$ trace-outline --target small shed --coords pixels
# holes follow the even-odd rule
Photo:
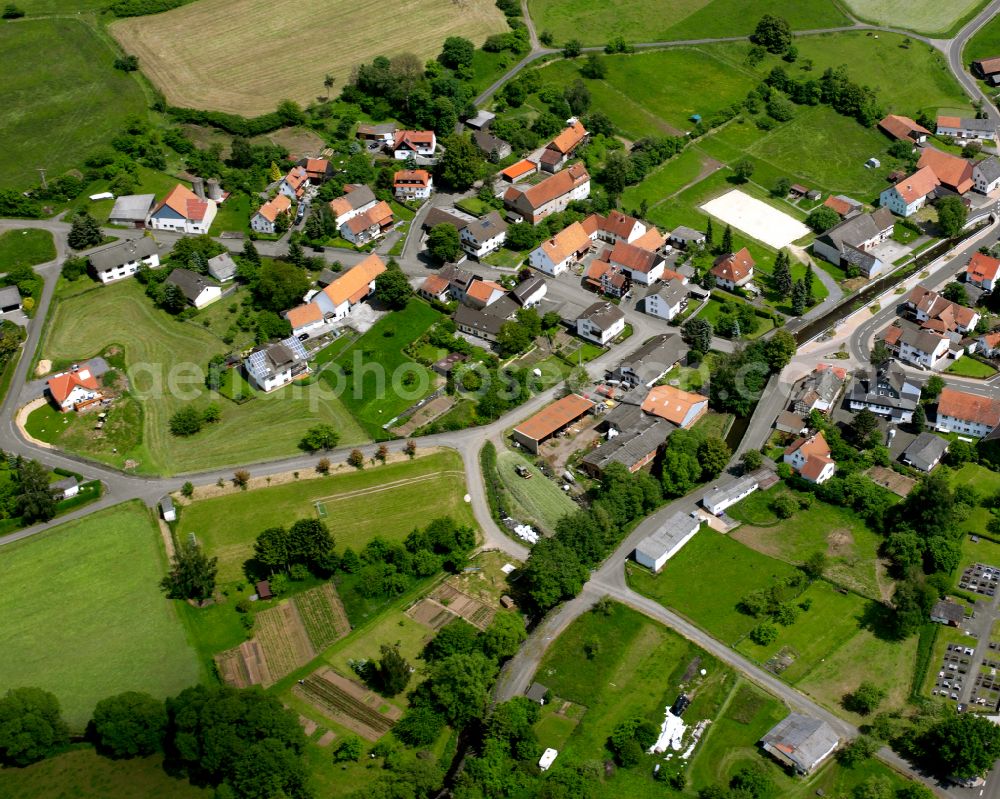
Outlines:
[[[171,497],[167,495],[160,500],[159,506],[161,514],[164,520],[168,522],[175,521],[176,519],[176,511]]]
[[[798,197],[803,197],[807,195],[810,190],[805,186],[801,184],[792,184],[789,189],[789,193],[793,196]]]
[[[257,595],[260,600],[265,600],[272,599],[274,595],[273,594],[268,580],[264,580],[257,582],[255,587]]]
[[[965,612],[963,607],[956,603],[945,600],[936,603],[931,611],[930,617],[932,622],[943,624],[954,627],[959,627],[962,622],[965,618]]]
[[[806,198],[811,201],[818,201],[822,196],[820,191],[814,189],[806,192]]]
[[[79,482],[75,476],[70,476],[49,485],[53,495],[57,500],[69,498],[75,496],[79,493]]]
[[[513,598],[505,594],[500,597],[500,603],[503,608],[508,609],[512,609],[516,608],[516,603]]]
[[[538,763],[540,771],[547,771],[552,765],[558,754],[558,750],[551,748],[546,748]]]
[[[21,306],[21,297],[17,286],[8,286],[0,289],[0,313],[5,313],[20,310]]]
[[[549,691],[547,687],[537,682],[533,682],[527,691],[525,695],[530,701],[545,704],[545,698]]]

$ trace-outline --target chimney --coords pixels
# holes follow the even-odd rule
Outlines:
[[[192,189],[198,198],[203,200],[205,199],[204,180],[199,177],[194,177],[192,180]]]
[[[223,198],[223,193],[220,185],[218,179],[214,178],[210,178],[207,182],[207,192],[209,198],[217,202],[221,202]]]

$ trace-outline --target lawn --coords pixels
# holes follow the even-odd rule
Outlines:
[[[42,797],[72,797],[76,799],[105,799],[110,796],[119,799],[207,799],[214,794],[210,788],[197,788],[186,780],[170,777],[162,767],[162,756],[116,760],[100,756],[90,747],[73,750],[24,768],[3,769],[4,795],[7,799],[38,799]]]
[[[1000,55],[1000,16],[995,16],[980,29],[968,42],[962,53],[963,62],[968,66],[972,61]]]
[[[956,490],[967,486],[972,487],[984,497],[988,497],[1000,492],[1000,474],[978,464],[966,463],[958,470],[951,472],[953,486]],[[986,526],[992,517],[991,511],[977,505],[960,524],[960,528],[964,531],[973,534],[986,533]],[[995,565],[1000,566],[1000,557]]]
[[[250,229],[251,208],[249,195],[241,193],[234,193],[219,207],[217,215],[212,225],[212,235],[218,235],[226,231],[235,231],[248,234]]]
[[[787,0],[676,0],[666,3],[661,0],[651,0],[625,5],[604,3],[597,0],[529,0],[529,10],[539,32],[550,31],[558,44],[575,38],[591,45],[602,45],[619,34],[630,41],[641,42],[746,35],[752,32],[760,16],[767,12],[785,17],[794,29],[812,29],[846,25],[848,21],[831,0],[814,0],[804,3]]]
[[[969,115],[973,110],[967,97],[949,71],[941,53],[924,43],[913,41],[905,46],[905,36],[880,31],[877,39],[863,32],[846,32],[805,37],[796,40],[800,59],[812,59],[814,72],[818,77],[826,68],[847,65],[848,75],[856,82],[874,89],[886,111],[913,116],[925,109],[933,117],[940,113],[954,112]],[[772,56],[759,68],[766,71],[781,61]],[[904,82],[896,78],[901,74],[908,76]]]
[[[727,644],[736,645],[757,622],[752,618],[737,611],[737,605],[747,593],[798,573],[797,569],[789,564],[761,554],[728,537],[704,528],[655,576],[637,568],[630,570],[630,582],[636,590],[680,612]],[[711,579],[713,591],[692,590],[691,580],[701,581]]]
[[[446,36],[464,36],[480,46],[488,35],[508,30],[504,14],[489,0],[469,0],[458,13],[451,0],[425,0],[387,16],[375,2],[331,3],[326,0],[303,0],[276,12],[272,0],[201,0],[167,13],[125,19],[112,24],[109,29],[127,51],[138,55],[145,75],[164,92],[169,103],[180,106],[211,109],[251,116],[271,112],[286,97],[305,105],[322,93],[325,74],[332,75],[338,93],[356,66],[380,55],[391,57],[413,52],[422,63],[438,55]],[[350,35],[330,40],[327,31],[350,31]]]
[[[649,174],[641,183],[628,187],[622,195],[622,202],[625,207],[637,209],[644,200],[652,207],[667,199],[688,185],[697,181],[703,172],[711,168],[711,163],[705,155],[692,148],[688,148]]]
[[[316,518],[316,501],[323,500],[326,515],[323,519],[332,531],[338,551],[351,546],[357,552],[376,535],[400,542],[418,525],[438,516],[450,515],[461,523],[476,526],[471,510],[464,500],[465,484],[461,461],[455,452],[445,451],[408,461],[356,471],[347,467],[329,477],[291,482],[276,486],[200,500],[182,508],[178,530],[181,537],[193,531],[211,555],[219,557],[219,582],[242,581],[242,565],[252,554],[252,546],[256,535],[267,527],[290,524],[299,518]]]
[[[707,436],[715,436],[724,440],[735,418],[733,414],[710,411],[694,425],[693,429]]]
[[[556,522],[562,517],[572,513],[580,508],[559,487],[554,481],[546,477],[526,459],[521,455],[502,448],[498,453],[498,472],[509,497],[513,500],[512,514],[519,520],[537,527],[550,534],[554,532]],[[522,478],[514,471],[517,464],[525,465],[533,475],[531,479]]]
[[[438,379],[430,370],[405,355],[402,350],[420,337],[442,316],[422,300],[413,298],[405,309],[383,317],[332,362],[341,369],[328,369],[322,372],[326,381],[356,420],[374,439],[391,437],[382,427],[433,390]]]
[[[22,266],[32,266],[48,262],[56,258],[56,252],[52,236],[49,231],[38,229],[17,229],[7,231],[0,236],[0,270],[9,271]]]
[[[165,195],[179,183],[190,188],[190,183],[167,173],[151,169],[142,165],[138,165],[138,179],[133,194],[154,194],[158,199],[162,199]],[[109,191],[111,181],[104,179],[99,179],[89,184],[81,195],[74,203],[74,207],[79,207],[86,210],[102,224],[106,223],[115,203],[113,199],[91,201],[87,198],[91,195]]]
[[[689,118],[695,112],[705,117],[744,98],[756,82],[755,75],[718,57],[711,48],[683,47],[644,52],[632,55],[601,56],[607,75],[601,80],[583,80],[592,94],[592,109],[605,112],[628,138],[635,139],[645,135],[662,135],[690,129],[693,124]],[[578,77],[580,62],[561,60],[540,68],[542,82],[563,85]],[[663,75],[670,75],[670,81],[663,80]]]
[[[82,731],[98,699],[127,690],[145,691],[161,698],[178,692],[203,677],[194,652],[190,646],[173,604],[165,599],[157,586],[166,568],[159,531],[147,509],[137,502],[118,506],[57,527],[32,538],[4,547],[0,574],[7,591],[5,645],[0,651],[0,673],[4,674],[5,687],[36,686],[56,693],[71,728]]]
[[[0,139],[4,144],[0,165],[0,188],[28,188],[39,181],[38,167],[45,167],[50,179],[82,164],[83,160],[117,134],[129,116],[146,114],[146,102],[137,77],[113,69],[114,52],[85,22],[68,18],[29,19],[0,25],[0,72],[17,76],[17,80],[6,80],[0,90]]]
[[[948,366],[946,373],[969,378],[984,379],[990,378],[997,374],[997,370],[991,366],[969,356],[963,356]]]
[[[845,4],[857,18],[883,26],[907,29],[926,34],[947,34],[955,30],[960,22],[970,17],[984,4],[984,0],[960,0],[954,3],[942,3],[937,0],[845,0]]]
[[[294,453],[306,429],[319,422],[331,423],[340,431],[342,444],[359,442],[367,438],[340,401],[321,384],[288,386],[239,406],[203,388],[204,372],[211,355],[229,352],[230,348],[200,324],[183,322],[154,307],[136,280],[126,280],[56,301],[41,350],[43,357],[53,360],[55,368],[88,358],[112,348],[123,351],[134,400],[126,400],[118,411],[128,416],[122,427],[130,448],[126,450],[106,437],[97,436],[85,420],[74,420],[65,434],[50,433],[47,439],[69,449],[122,468],[130,460],[141,472],[170,473],[241,464]],[[167,420],[184,405],[205,406],[215,401],[222,411],[221,421],[186,439],[170,435]],[[267,430],[266,435],[245,436],[247,430]]]
[[[762,553],[794,565],[803,564],[814,552],[822,552],[828,557],[827,578],[874,600],[881,600],[891,589],[887,578],[885,588],[880,590],[876,553],[883,539],[871,530],[851,510],[821,502],[808,495],[813,500],[811,508],[799,510],[789,519],[779,520],[769,506],[781,495],[799,496],[780,483],[768,491],[758,491],[730,508],[728,514],[745,524],[732,533],[731,537]]]

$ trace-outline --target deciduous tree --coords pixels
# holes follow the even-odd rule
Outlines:
[[[12,766],[25,766],[49,756],[69,742],[68,728],[61,716],[59,702],[53,694],[38,688],[23,687],[8,690],[0,702],[0,762]]]
[[[149,756],[161,750],[167,726],[167,713],[163,702],[145,693],[129,691],[102,700],[95,706],[90,731],[98,748],[114,758],[127,758]]]

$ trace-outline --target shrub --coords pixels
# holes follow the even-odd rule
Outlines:
[[[169,422],[169,428],[171,433],[176,436],[190,436],[195,434],[200,431],[203,421],[203,415],[195,408],[191,406],[185,406],[176,412],[171,418]]]
[[[760,623],[750,631],[749,636],[752,642],[760,646],[768,646],[776,640],[779,632],[773,623],[765,621]]]

